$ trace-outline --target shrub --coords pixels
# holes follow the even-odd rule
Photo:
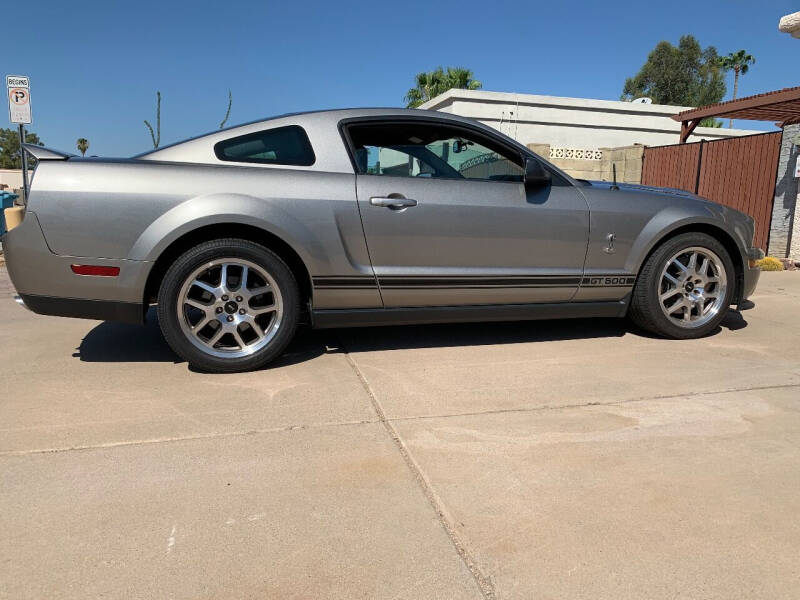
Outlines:
[[[784,270],[784,266],[782,262],[778,259],[774,257],[768,256],[764,258],[757,261],[756,264],[762,271],[780,271]]]

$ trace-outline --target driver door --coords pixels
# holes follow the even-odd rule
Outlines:
[[[408,307],[563,302],[572,299],[580,283],[588,240],[589,218],[586,200],[569,183],[556,174],[550,185],[528,190],[523,182],[522,154],[479,131],[430,121],[388,122],[351,124],[346,128],[356,154],[358,203],[370,256],[385,307]]]

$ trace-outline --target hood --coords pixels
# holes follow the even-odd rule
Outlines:
[[[641,192],[657,194],[663,194],[698,200],[705,202],[712,202],[707,199],[690,192],[676,188],[652,186],[638,184],[624,183],[618,183],[617,186],[622,191]],[[610,189],[614,183],[607,181],[594,181],[582,180],[592,187],[602,189]]]
[[[695,202],[703,205],[704,210],[727,224],[733,230],[740,231],[740,238],[748,243],[753,239],[755,224],[753,217],[737,209],[723,205],[698,195],[681,189],[624,183],[617,183],[619,190],[610,194],[630,193],[648,194],[665,200],[667,205],[671,204],[668,198],[679,198],[683,201]],[[611,190],[613,182],[603,181],[592,181],[582,180],[583,183],[591,188],[599,190]],[[611,197],[604,194],[605,199]]]

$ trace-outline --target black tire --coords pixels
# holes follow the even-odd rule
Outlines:
[[[230,238],[205,242],[187,251],[178,258],[167,271],[161,283],[158,294],[158,320],[165,339],[173,350],[194,368],[204,372],[227,373],[255,370],[262,367],[279,356],[294,336],[300,313],[300,296],[297,283],[292,272],[280,257],[268,249],[252,241]],[[262,347],[247,356],[233,357],[214,356],[208,353],[217,349],[210,346],[204,351],[191,341],[190,334],[184,332],[178,310],[179,299],[183,286],[190,276],[206,264],[224,259],[237,259],[257,266],[271,277],[279,291],[282,305],[282,314],[279,327],[275,328],[274,336]],[[219,326],[215,321],[210,325]]]
[[[715,331],[728,312],[736,284],[735,270],[730,255],[722,244],[712,236],[698,232],[688,232],[667,240],[655,249],[647,259],[640,270],[632,295],[628,315],[635,325],[645,330],[666,338],[679,339],[692,339],[706,336]],[[662,283],[661,279],[662,273],[671,257],[682,251],[695,247],[710,250],[719,258],[725,271],[726,287],[722,302],[717,314],[701,325],[692,328],[676,325],[662,310],[659,297]]]

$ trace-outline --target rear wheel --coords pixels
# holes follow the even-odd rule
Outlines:
[[[735,273],[732,261],[724,246],[714,238],[699,231],[679,235],[667,241],[653,252],[642,268],[632,295],[629,315],[636,324],[644,329],[666,337],[684,339],[703,337],[716,329],[728,310],[733,295],[735,283]]]
[[[293,337],[299,314],[299,292],[292,272],[279,257],[259,244],[240,239],[222,239],[204,243],[184,253],[168,270],[159,289],[158,300],[159,323],[165,338],[174,351],[196,368],[212,372],[235,372],[259,368],[278,356]]]

